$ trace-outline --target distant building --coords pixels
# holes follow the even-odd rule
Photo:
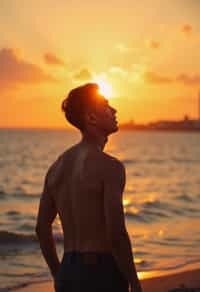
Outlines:
[[[198,115],[197,119],[190,119],[188,115],[184,116],[183,120],[175,120],[177,121],[169,120],[163,120],[152,122],[149,123],[145,125],[143,124],[136,124],[133,119],[126,123],[121,124],[119,128],[126,130],[154,130],[173,131],[196,131],[200,132],[200,92],[199,90],[198,97]]]

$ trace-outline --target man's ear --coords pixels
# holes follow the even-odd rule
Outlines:
[[[86,122],[90,125],[96,125],[96,117],[95,113],[89,112],[85,114],[87,115],[86,116],[85,119],[86,117]]]

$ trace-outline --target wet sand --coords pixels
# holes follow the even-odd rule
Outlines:
[[[192,270],[175,274],[164,276],[156,277],[148,279],[141,280],[142,285],[143,289],[143,292],[168,292],[170,289],[183,287],[183,285],[186,287],[195,288],[199,288],[200,290],[200,269],[196,270]],[[53,282],[44,282],[46,283],[35,284],[22,288],[16,290],[19,292],[53,292],[54,290],[53,286]]]

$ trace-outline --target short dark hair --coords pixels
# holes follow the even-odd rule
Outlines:
[[[86,84],[78,87],[71,90],[68,95],[62,102],[61,108],[65,115],[65,117],[71,124],[77,128],[82,131],[84,130],[84,114],[87,107],[95,100],[94,97],[98,95],[99,88],[98,84],[94,83],[88,83]]]

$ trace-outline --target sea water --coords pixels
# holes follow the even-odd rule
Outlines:
[[[126,224],[132,245],[137,271],[142,272],[157,272],[177,270],[200,262],[200,231],[199,227],[200,221],[200,133],[144,132],[120,131],[110,136],[104,151],[120,159],[126,167],[126,183],[123,200]],[[48,168],[57,158],[60,154],[73,144],[78,142],[81,137],[78,131],[65,130],[4,129],[0,131],[0,278],[0,290],[5,291],[30,283],[44,281],[50,278],[50,273],[42,256],[35,233],[36,216],[41,192],[43,187],[44,177]],[[56,217],[53,228],[59,256],[61,259],[62,253],[62,232],[60,222]]]

